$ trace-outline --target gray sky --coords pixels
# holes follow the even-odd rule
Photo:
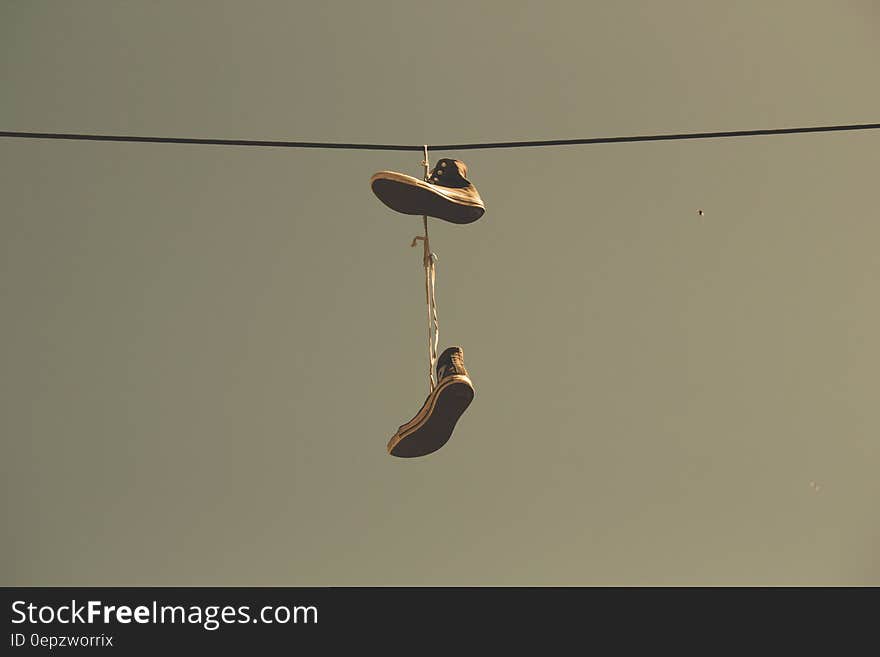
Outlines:
[[[418,410],[426,394],[424,302],[420,250],[408,248],[421,219],[396,215],[371,196],[368,178],[382,168],[419,175],[419,154],[0,140],[0,432],[4,495],[2,584],[17,585],[523,585],[880,584],[880,449],[877,177],[880,133],[860,133],[430,154],[464,159],[488,209],[482,220],[463,227],[432,221],[441,346],[462,345],[477,395],[447,446],[426,459],[396,460],[385,453],[387,439]],[[0,6],[0,129],[235,138],[403,143],[447,143],[781,127],[880,121],[880,9],[875,1],[737,2],[3,2]]]

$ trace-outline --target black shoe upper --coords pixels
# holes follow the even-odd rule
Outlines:
[[[429,177],[428,182],[442,186],[452,188],[465,188],[472,185],[466,178],[467,172],[467,166],[462,161],[446,158],[438,160]]]

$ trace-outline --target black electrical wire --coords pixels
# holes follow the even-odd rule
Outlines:
[[[82,134],[17,132],[0,131],[0,137],[14,137],[34,139],[46,139],[92,141],[191,144],[300,148],[379,150],[391,150],[402,151],[423,150],[423,146],[392,145],[382,144],[361,144],[264,140],[226,139],[194,138],[106,135]]]
[[[788,128],[690,133],[644,135],[636,136],[601,137],[593,138],[512,142],[501,142],[477,144],[447,144],[428,147],[437,150],[461,150],[553,146],[633,142],[663,141],[753,136],[863,130],[880,129],[880,123]]]
[[[576,145],[613,143],[684,140],[828,132],[853,131],[880,129],[880,123],[747,130],[606,137],[571,139],[427,145],[430,150],[466,150]],[[15,138],[89,141],[218,145],[296,148],[404,151],[423,151],[424,145],[365,144],[347,143],[230,139],[191,138],[55,133],[0,131],[0,137]]]

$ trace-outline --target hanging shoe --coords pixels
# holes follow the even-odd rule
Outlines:
[[[426,215],[458,224],[465,224],[473,222],[480,218],[485,212],[484,204],[476,189],[465,177],[467,173],[466,165],[458,160],[444,158],[438,161],[427,182],[411,176],[391,171],[380,171],[371,177],[371,187],[376,196],[386,205],[397,212],[413,215]]]
[[[449,439],[457,422],[474,398],[474,389],[463,361],[463,353],[460,347],[449,347],[439,357],[437,363],[437,385],[427,398],[421,409],[412,420],[401,426],[389,442],[387,448],[389,454],[399,457],[415,457],[427,455],[441,448]]]

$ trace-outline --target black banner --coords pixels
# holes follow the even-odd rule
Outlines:
[[[874,625],[878,590],[770,588],[764,589],[608,588],[4,588],[5,654],[63,651],[138,654],[216,650],[246,652],[274,649],[361,647],[364,651],[411,652],[442,644],[457,645],[476,636],[497,646],[538,642],[546,647],[577,645],[586,650],[611,644],[617,648],[679,646],[709,635],[711,646],[750,645],[760,637],[775,636],[785,640],[810,639],[844,621],[846,627],[845,640]]]

